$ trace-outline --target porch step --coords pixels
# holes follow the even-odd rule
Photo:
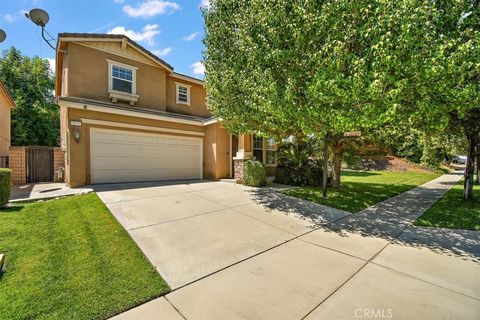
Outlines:
[[[237,183],[236,181],[238,180],[234,179],[221,179],[218,181],[223,182],[232,183],[236,184]]]

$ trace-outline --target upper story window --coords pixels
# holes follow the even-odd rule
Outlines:
[[[122,67],[116,65],[112,65],[112,89],[118,91],[124,92],[126,93],[133,94],[133,70]]]
[[[181,104],[190,105],[190,90],[191,86],[183,84],[176,82],[176,102],[177,104]]]
[[[117,100],[121,100],[129,102],[132,106],[138,100],[138,96],[136,93],[136,72],[137,68],[135,67],[107,59],[108,63],[109,74],[108,83],[108,88],[109,96],[113,102],[117,102]]]

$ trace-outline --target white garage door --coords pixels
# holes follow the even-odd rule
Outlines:
[[[202,139],[155,134],[140,133],[116,130],[92,128],[90,132],[91,178],[92,183],[138,182],[143,181],[175,180],[184,179],[202,179]]]

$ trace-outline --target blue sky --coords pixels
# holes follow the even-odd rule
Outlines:
[[[175,71],[199,78],[203,78],[202,52],[204,48],[202,40],[204,34],[202,17],[200,9],[200,5],[208,5],[208,0],[48,0],[0,0],[0,26],[7,34],[7,38],[0,46],[0,51],[14,46],[27,55],[32,56],[36,55],[45,58],[53,59],[56,53],[41,40],[40,31],[34,24],[25,18],[24,13],[33,8],[42,8],[50,14],[50,20],[45,28],[55,37],[60,32],[103,33],[120,33],[125,34],[173,66]]]

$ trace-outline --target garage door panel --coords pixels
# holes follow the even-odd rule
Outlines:
[[[184,151],[174,148],[174,147],[166,149],[150,150],[144,150],[136,148],[128,148],[128,146],[122,146],[121,149],[123,150],[117,150],[106,147],[91,148],[91,152],[97,157],[110,158],[124,157],[127,159],[131,158],[148,159],[158,159],[159,154],[162,154],[162,159],[167,159],[171,161],[178,159],[193,159],[198,160],[198,156],[200,152],[198,148],[195,153],[192,150]],[[129,149],[129,153],[127,155],[124,149]]]
[[[91,174],[92,183],[103,183],[149,181],[184,179],[202,179],[202,139],[153,134],[116,130],[92,128],[90,136]]]
[[[97,182],[94,183],[104,183],[133,182],[148,181],[171,180],[187,180],[192,179],[192,175],[198,174],[198,169],[193,169],[195,170],[189,169],[191,170],[185,170],[180,173],[172,171],[165,171],[159,172],[161,175],[161,179],[157,178],[152,178],[152,175],[150,171],[140,170],[124,170],[120,173],[114,170],[101,170],[96,172],[92,172]]]
[[[96,159],[98,161],[93,170],[120,170],[118,169],[127,170],[165,170],[173,165],[171,162],[175,161],[175,167],[170,169],[180,168],[183,170],[190,169],[194,169],[198,171],[198,159],[172,159],[144,158],[135,158],[133,157],[129,158],[119,159],[108,157],[100,157]]]

